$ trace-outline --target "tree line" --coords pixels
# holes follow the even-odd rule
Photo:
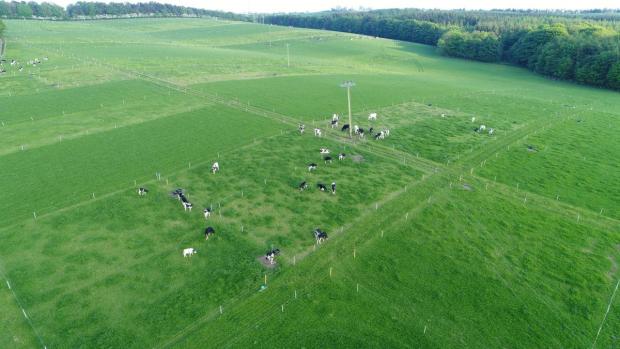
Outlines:
[[[579,83],[620,90],[620,10],[560,11],[525,10],[502,10],[480,11],[446,10],[395,9],[366,11],[340,10],[303,14],[265,15],[265,23],[289,26],[330,30],[376,36],[437,46],[443,55],[486,62],[505,62],[524,67],[551,78],[574,81]]]
[[[138,3],[117,3],[87,2],[81,1],[68,5],[66,9],[60,6],[46,2],[39,3],[32,1],[28,2],[22,1],[9,1],[0,0],[0,17],[7,18],[41,18],[60,19],[93,18],[117,17],[139,15],[166,17],[179,17],[186,16],[201,17],[206,16],[226,19],[243,21],[248,20],[247,16],[237,14],[229,12],[214,11],[189,7],[158,3],[154,2]]]

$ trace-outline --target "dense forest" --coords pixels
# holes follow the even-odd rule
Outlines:
[[[188,7],[153,2],[132,4],[128,3],[79,2],[67,6],[66,11],[64,8],[54,4],[45,2],[41,3],[32,2],[16,1],[7,2],[2,0],[0,3],[0,17],[9,18],[45,18],[58,19],[122,17],[123,16],[151,16],[170,17],[193,16],[207,16],[235,20],[247,20],[247,16],[227,12],[213,11]]]
[[[487,62],[504,62],[522,66],[551,78],[574,81],[585,84],[620,90],[620,10],[565,11],[501,10],[488,11],[395,9],[364,11],[338,10],[309,14],[266,15],[265,22],[271,24],[341,31],[407,41],[437,46],[443,55]]]

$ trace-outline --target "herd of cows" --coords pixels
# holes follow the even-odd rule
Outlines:
[[[180,201],[185,212],[192,212],[193,205],[189,200],[183,189],[179,188],[171,192],[170,196]],[[275,264],[275,257],[280,254],[280,250],[276,248],[272,248],[264,254],[265,261],[271,265]],[[313,232],[316,244],[320,244],[328,239],[328,234],[320,228],[316,228]],[[329,190],[327,185],[319,182],[316,186],[320,192],[325,192],[331,190],[332,195],[336,195],[336,182],[332,180]],[[318,150],[325,164],[331,164],[333,159],[328,148],[324,147]],[[190,257],[198,252],[194,247],[189,247],[182,250],[182,257]],[[391,134],[389,129],[383,129],[374,136],[375,140],[383,139]],[[205,241],[217,231],[211,226],[207,226],[204,231]],[[355,124],[353,130],[358,137],[363,138],[366,131]],[[299,184],[298,189],[302,192],[309,189],[308,181],[304,180]],[[339,116],[334,114],[330,123],[332,128],[338,127]],[[146,187],[140,187],[137,191],[139,197],[146,196],[149,191]],[[212,208],[208,207],[203,210],[204,218],[208,221],[212,213]],[[211,172],[215,174],[220,171],[219,162],[214,162],[211,168]],[[315,163],[309,163],[308,168],[309,173],[315,171],[319,166]],[[322,137],[323,133],[321,129],[315,128],[314,136]],[[376,113],[369,114],[369,121],[376,121],[378,117]],[[346,159],[346,153],[338,153],[338,160],[342,161]],[[299,124],[299,131],[303,136],[305,129],[305,125]],[[349,130],[350,124],[345,124],[341,129],[342,132]],[[368,132],[372,134],[373,127],[370,127]]]
[[[7,59],[2,58],[1,60],[0,58],[0,75],[5,74],[7,73],[7,69],[4,65],[8,63],[10,68],[15,68],[17,71],[22,72],[24,68],[22,63],[19,62],[14,59],[11,59],[9,63]],[[27,65],[35,67],[40,64],[44,61],[48,61],[48,57],[46,55],[41,61],[39,58],[35,58],[31,60],[27,61]]]

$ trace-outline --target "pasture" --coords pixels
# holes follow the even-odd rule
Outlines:
[[[50,59],[0,76],[0,308],[0,348],[65,347],[181,348],[270,346],[281,347],[411,347],[612,348],[620,344],[620,298],[614,291],[620,278],[620,140],[620,94],[547,80],[517,68],[442,58],[431,47],[348,34],[202,19],[141,19],[79,22],[7,21],[7,58],[25,62],[36,57]],[[354,80],[352,107],[355,126],[391,131],[385,139],[349,137],[339,129],[346,121],[346,91],[338,86],[345,80]],[[188,213],[170,193],[181,187],[195,207]],[[273,269],[258,261],[272,247],[282,250]],[[330,239],[317,246],[312,233],[317,227],[327,231]],[[337,193],[319,191],[315,185],[337,183]],[[318,150],[327,146],[334,160],[327,164]],[[339,128],[328,127],[333,112],[341,115]],[[195,247],[197,254],[184,259],[182,249]],[[203,232],[210,225],[217,232],[206,241]],[[206,221],[201,211],[208,206],[214,212]],[[324,137],[312,136],[314,127],[322,128]],[[139,186],[150,189],[146,196],[137,196]],[[369,112],[378,112],[378,121],[368,121]],[[298,133],[298,123],[307,125],[304,134]],[[222,170],[210,173],[215,160]],[[297,189],[306,180],[308,190]]]

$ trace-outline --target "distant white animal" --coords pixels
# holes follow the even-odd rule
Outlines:
[[[197,251],[193,248],[187,248],[183,249],[183,254],[182,252],[183,257],[191,257],[192,255],[197,253]]]
[[[320,154],[329,154],[330,152],[331,151],[327,148],[320,148]]]
[[[376,121],[377,119],[377,113],[370,113],[368,119],[370,121]]]
[[[486,130],[486,126],[485,125],[481,125],[479,128],[480,131],[485,131]]]
[[[205,208],[203,211],[203,212],[205,219],[208,219],[210,216],[212,211],[211,208]]]
[[[488,132],[489,136],[490,135],[494,134],[494,128],[490,128]]]
[[[443,118],[447,117],[446,116],[446,114],[442,113],[441,116]]]
[[[214,174],[220,170],[219,164],[220,163],[216,162],[212,165],[212,170],[213,174]]]
[[[304,124],[300,124],[299,126],[299,130],[300,134],[303,134],[305,130],[305,126]]]
[[[337,121],[335,122],[339,121],[339,115],[337,114],[333,114],[332,119],[332,121]]]
[[[322,136],[322,132],[319,128],[315,128],[314,131],[314,135],[318,137],[321,137]]]
[[[138,190],[138,192],[139,196],[143,196],[147,194],[148,193],[148,189],[141,187]]]

